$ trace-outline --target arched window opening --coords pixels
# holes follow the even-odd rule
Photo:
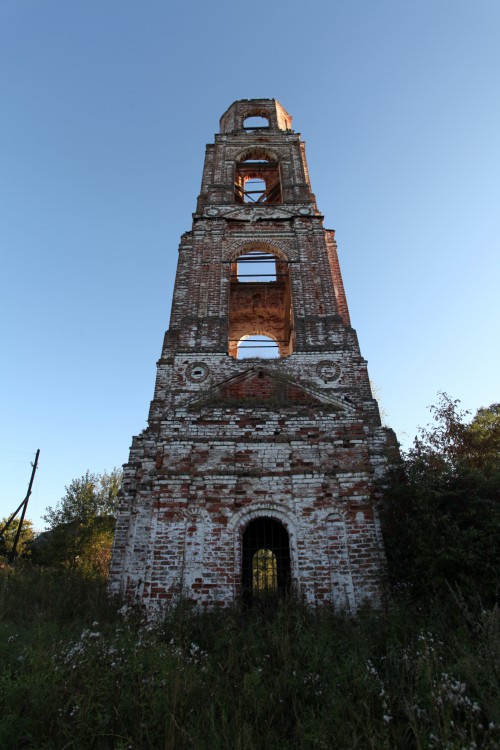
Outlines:
[[[271,254],[256,250],[240,256],[237,261],[237,275],[238,281],[245,283],[258,282],[271,282],[276,281],[276,257]]]
[[[279,358],[280,355],[278,343],[268,336],[260,334],[243,336],[237,344],[237,359],[256,358],[264,358],[266,359]]]
[[[260,116],[249,116],[244,120],[243,125],[243,129],[248,132],[265,129],[269,129],[269,121],[267,118]]]
[[[277,559],[275,554],[270,549],[260,549],[253,555],[252,562],[252,590],[260,592],[272,591],[276,591],[277,587]]]
[[[260,599],[284,594],[290,589],[291,581],[291,571],[289,537],[286,529],[282,523],[272,518],[266,517],[261,517],[250,522],[243,533],[242,542],[242,584],[244,600],[248,602],[255,598]]]
[[[279,162],[269,158],[265,151],[261,149],[255,149],[245,155],[244,159],[236,163],[235,170],[235,203],[277,204],[282,202],[282,195]]]
[[[259,244],[252,247],[230,262],[229,320],[228,331],[228,354],[237,359],[256,357],[268,359],[290,355],[293,351],[294,339],[294,322],[292,306],[290,274],[288,261],[276,256],[267,245]]]

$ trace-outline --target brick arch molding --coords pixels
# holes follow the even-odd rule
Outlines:
[[[251,242],[246,240],[242,242],[234,241],[228,243],[224,251],[224,258],[230,261],[234,261],[241,255],[255,249],[271,253],[281,260],[288,261],[292,261],[297,259],[297,255],[296,251],[283,242],[271,242],[265,241]]]

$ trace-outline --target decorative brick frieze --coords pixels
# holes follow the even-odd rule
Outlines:
[[[390,455],[398,455],[394,433],[382,427],[355,331],[351,328],[333,230],[325,230],[310,187],[303,142],[291,128],[291,118],[275,100],[244,100],[234,103],[221,119],[221,132],[207,148],[201,189],[192,229],[181,237],[169,330],[165,335],[147,427],[132,443],[121,494],[110,575],[110,588],[152,611],[185,596],[206,607],[248,601],[272,590],[293,592],[311,604],[320,603],[355,612],[363,601],[381,602],[385,564],[377,507]],[[238,274],[238,258],[275,263],[276,279],[247,281]],[[255,350],[255,356],[239,358],[239,343],[259,333],[276,342],[279,358],[266,358],[266,350]],[[266,117],[268,128],[245,131],[246,117]],[[259,579],[258,553],[263,550],[273,562],[263,579]]]

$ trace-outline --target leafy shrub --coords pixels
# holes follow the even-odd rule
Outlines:
[[[33,523],[29,520],[24,518],[19,538],[17,548],[17,556],[25,558],[30,556],[31,552],[31,547],[34,537]],[[0,538],[0,556],[5,557],[9,556],[13,548],[16,535],[19,528],[20,519],[16,518],[11,523],[7,529]],[[3,518],[0,522],[0,530],[5,527],[9,519]]]
[[[441,394],[440,402],[433,410],[435,425],[421,431],[412,448],[404,457],[402,465],[394,472],[383,508],[384,534],[393,583],[407,583],[415,595],[421,598],[432,592],[447,596],[449,589],[458,586],[464,594],[481,597],[484,602],[493,603],[498,596],[500,577],[500,558],[498,551],[500,536],[500,406],[495,404],[486,409],[480,409],[470,424],[465,422],[466,413],[458,409],[458,403]]]
[[[49,507],[44,517],[49,525],[49,530],[38,536],[32,547],[34,562],[46,565],[77,569],[90,576],[106,576],[111,554],[117,504],[122,475],[120,470],[115,469],[109,474],[93,474],[87,471],[85,475],[71,482],[64,496],[55,508]]]

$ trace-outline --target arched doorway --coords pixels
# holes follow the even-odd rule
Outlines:
[[[247,526],[243,534],[242,543],[242,579],[243,599],[248,602],[255,598],[274,598],[289,591],[291,579],[290,549],[288,532],[282,523],[273,518],[262,517],[253,520]]]

